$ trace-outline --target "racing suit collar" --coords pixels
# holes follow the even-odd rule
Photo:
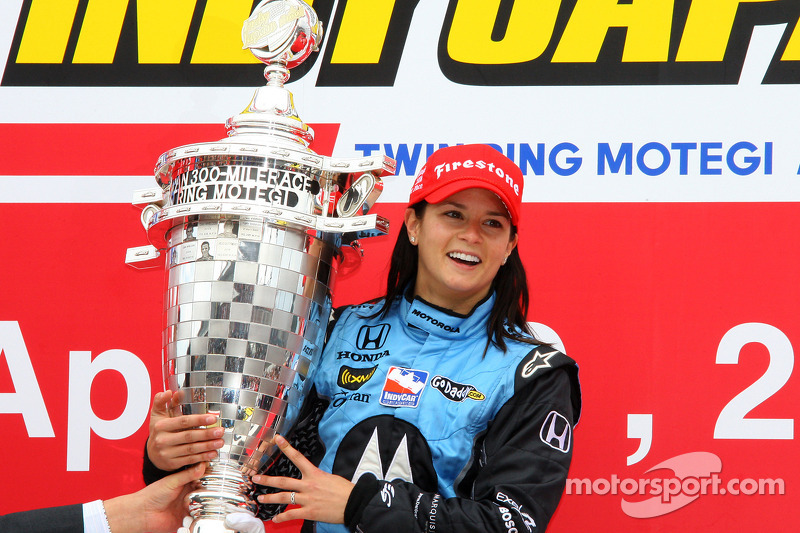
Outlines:
[[[401,301],[401,311],[408,324],[424,331],[433,336],[455,339],[478,335],[485,335],[487,322],[495,301],[495,296],[493,292],[475,306],[469,314],[463,315],[454,312],[434,305],[417,296],[412,298],[409,290]]]

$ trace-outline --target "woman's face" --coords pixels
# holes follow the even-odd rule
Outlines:
[[[493,193],[485,189],[473,188],[456,193],[437,204],[427,205],[423,218],[418,218],[412,209],[406,209],[405,221],[409,237],[415,237],[419,254],[415,293],[430,303],[464,314],[468,313],[475,305],[489,293],[494,278],[503,262],[517,244],[518,236],[511,237],[511,222],[503,202]]]

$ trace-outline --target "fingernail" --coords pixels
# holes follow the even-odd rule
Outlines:
[[[216,418],[214,415],[208,415],[210,416],[206,416],[205,420],[206,424],[211,424],[215,422]]]
[[[220,428],[216,428],[213,432],[213,436],[216,437],[220,437],[223,435],[224,431],[224,429]]]
[[[275,438],[275,442],[277,445],[281,445],[287,443],[286,439],[280,435],[276,435]]]

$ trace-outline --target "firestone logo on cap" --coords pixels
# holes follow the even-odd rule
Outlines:
[[[518,224],[521,211],[523,180],[522,172],[514,162],[490,145],[480,144],[469,144],[444,147],[431,154],[414,181],[410,195],[410,206],[424,200],[435,204],[456,193],[466,189],[478,187],[492,191],[502,200],[514,225]]]
[[[469,159],[465,160],[439,164],[434,167],[437,179],[441,178],[443,173],[457,171],[460,167],[464,169],[470,169],[475,168],[481,170],[487,170],[495,174],[509,185],[517,196],[519,196],[519,185],[515,183],[513,177],[499,166],[494,163],[481,160],[475,161]],[[420,181],[421,175],[416,181]]]

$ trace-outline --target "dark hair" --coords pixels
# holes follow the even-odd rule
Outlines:
[[[527,323],[526,319],[529,303],[529,298],[526,274],[516,246],[507,259],[506,263],[501,266],[492,283],[492,289],[496,294],[496,299],[487,322],[487,346],[492,343],[504,352],[507,348],[505,340],[512,339],[532,344],[544,344],[535,338]],[[378,311],[371,316],[386,317],[393,301],[403,295],[405,290],[413,286],[416,280],[418,260],[418,248],[409,242],[406,226],[402,223],[391,257],[386,289],[385,299]],[[411,206],[418,218],[422,218],[428,203],[423,200]],[[516,227],[511,227],[511,238],[516,234]]]

